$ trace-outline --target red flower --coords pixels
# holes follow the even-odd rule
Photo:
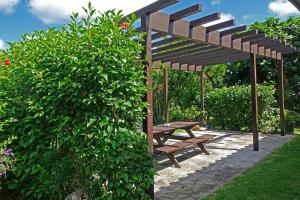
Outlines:
[[[126,30],[127,28],[127,23],[125,22],[123,22],[122,25],[121,25],[123,30]]]
[[[8,58],[7,57],[4,61],[5,66],[6,65],[10,65],[11,63],[10,59]]]

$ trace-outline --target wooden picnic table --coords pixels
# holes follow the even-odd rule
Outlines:
[[[153,136],[155,140],[156,140],[158,144],[158,148],[156,148],[156,151],[161,152],[166,154],[174,165],[178,168],[180,168],[180,166],[174,155],[174,153],[180,150],[196,145],[201,149],[201,151],[207,155],[209,155],[208,151],[206,149],[203,144],[204,143],[216,136],[212,135],[208,135],[208,134],[197,137],[193,134],[192,129],[195,126],[200,124],[200,122],[192,122],[178,121],[172,123],[159,125],[153,127]],[[177,136],[173,134],[177,131],[175,130],[185,130],[189,137],[183,136]],[[180,140],[180,142],[171,145],[167,145],[165,144],[168,139],[173,139]]]
[[[173,138],[171,139],[183,140],[193,138],[195,138],[195,136],[192,132],[191,129],[197,125],[201,124],[199,123],[201,122],[195,122],[181,121],[177,121],[175,122],[166,124],[158,125],[153,127],[153,134],[155,139],[161,147],[162,146],[164,145],[159,141],[163,141],[164,144],[168,139]],[[178,130],[185,130],[185,132],[191,137],[178,136],[174,136],[174,133]]]

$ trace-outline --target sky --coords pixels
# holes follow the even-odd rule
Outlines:
[[[69,20],[69,15],[73,12],[78,12],[82,15],[82,7],[87,5],[89,0],[0,0],[0,49],[4,49],[8,47],[7,42],[12,42],[20,40],[22,34],[45,29],[49,27],[60,27]],[[203,11],[188,18],[191,19],[211,14],[217,12],[221,13],[221,21],[225,21],[229,19],[236,19],[236,25],[250,24],[256,21],[263,21],[268,17],[274,16],[284,19],[290,16],[299,15],[299,11],[287,0],[182,0],[177,4],[172,6],[164,10],[164,12],[171,13],[192,5],[198,3],[203,5]],[[156,1],[157,0],[90,0],[93,6],[100,11],[104,11],[115,8],[119,10],[123,10],[125,15]]]

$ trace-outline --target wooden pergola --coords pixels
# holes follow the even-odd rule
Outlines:
[[[300,0],[288,0],[299,10],[300,10]]]
[[[135,12],[136,15],[141,18],[141,25],[138,29],[147,33],[145,43],[145,50],[144,54],[148,61],[145,71],[147,79],[147,85],[149,89],[144,100],[148,102],[147,115],[143,124],[143,131],[148,135],[149,148],[149,152],[153,154],[153,107],[152,80],[151,73],[152,67],[159,67],[162,62],[172,69],[176,70],[193,71],[200,73],[201,79],[201,93],[202,109],[204,109],[204,89],[203,68],[212,65],[247,60],[251,60],[252,103],[253,123],[252,127],[253,137],[253,145],[254,151],[259,151],[258,116],[258,104],[256,63],[257,58],[270,58],[276,60],[278,64],[279,86],[280,122],[281,134],[285,135],[284,110],[284,84],[283,75],[284,69],[283,60],[286,55],[291,54],[298,53],[299,49],[295,48],[276,39],[269,38],[265,33],[261,33],[255,30],[248,32],[246,26],[233,27],[235,24],[234,19],[219,23],[215,22],[220,19],[220,13],[216,13],[189,21],[184,18],[193,15],[202,11],[202,6],[198,4],[191,6],[170,14],[159,11],[179,2],[179,0],[160,0]],[[164,74],[165,88],[165,107],[168,108],[168,73],[165,69]],[[166,108],[165,115],[165,120],[168,121],[168,111]],[[211,21],[213,25],[207,26]]]

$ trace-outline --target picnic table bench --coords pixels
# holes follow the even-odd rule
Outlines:
[[[190,147],[196,145],[201,149],[201,151],[207,155],[209,155],[209,153],[204,146],[204,143],[208,141],[212,138],[216,136],[214,135],[210,135],[208,134],[197,137],[195,136],[191,130],[193,127],[200,124],[199,122],[190,122],[178,121],[169,124],[165,124],[156,126],[153,127],[153,135],[158,144],[158,147],[154,150],[157,152],[163,153],[167,155],[170,160],[175,166],[175,167],[179,168],[181,167],[174,155],[177,151],[185,149]],[[178,136],[174,135],[175,131],[181,129],[182,129],[186,131],[189,136],[190,137],[182,136]],[[165,144],[168,139],[172,139],[181,140],[181,141],[174,144],[168,145]]]

